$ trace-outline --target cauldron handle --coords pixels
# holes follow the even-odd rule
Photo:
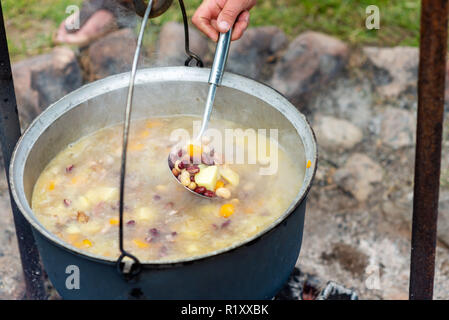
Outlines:
[[[196,66],[202,68],[204,65],[202,59],[196,54],[191,51],[190,52],[189,35],[189,31],[188,20],[183,0],[179,0],[179,3],[181,10],[183,18],[184,29],[185,43],[185,52],[188,57],[185,62],[185,66],[190,66],[190,62],[193,60],[197,61],[196,62]]]
[[[153,1],[150,0],[144,14],[138,40],[132,68],[131,72],[128,96],[125,117],[123,139],[123,145],[121,165],[120,184],[119,218],[119,247],[121,254],[116,263],[117,270],[122,275],[124,279],[128,281],[138,276],[142,269],[142,265],[137,257],[126,251],[123,244],[123,222],[124,200],[124,193],[126,170],[126,159],[128,139],[134,85],[134,81],[137,69],[137,65],[140,54],[140,50],[143,38],[144,30],[149,18],[151,17],[151,9]],[[179,0],[180,7],[182,12],[184,26],[185,44],[185,52],[188,57],[185,62],[185,66],[188,66],[192,60],[196,60],[196,66],[203,67],[204,65],[200,57],[194,53],[190,51],[189,44],[189,39],[188,20],[183,0]],[[132,265],[127,269],[127,263],[123,260],[126,258],[132,260]]]
[[[139,58],[142,45],[145,28],[148,22],[152,8],[153,0],[150,0],[144,14],[137,41],[137,44],[133,60],[132,69],[131,69],[125,114],[125,118],[123,128],[123,138],[121,164],[120,173],[119,208],[119,247],[121,254],[116,263],[117,270],[122,275],[124,279],[128,281],[136,277],[140,273],[142,266],[137,257],[128,252],[124,249],[123,238],[123,220],[125,187],[127,152],[128,141],[132,108],[132,104],[134,91],[134,86]],[[128,258],[132,260],[132,264],[130,268],[127,268],[127,264],[123,259]]]

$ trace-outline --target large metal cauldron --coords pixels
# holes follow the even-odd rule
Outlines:
[[[51,281],[64,299],[124,299],[136,297],[152,299],[267,299],[273,297],[288,278],[297,260],[301,246],[307,193],[310,188],[316,170],[317,152],[314,134],[307,121],[286,99],[273,89],[252,80],[229,73],[225,74],[222,86],[218,91],[213,118],[232,120],[253,128],[279,128],[279,140],[290,155],[298,159],[298,165],[305,165],[304,150],[307,160],[311,160],[312,166],[307,169],[302,188],[288,210],[266,230],[254,237],[227,249],[221,250],[193,259],[159,263],[144,264],[142,273],[135,281],[127,282],[118,274],[114,260],[86,253],[63,242],[44,228],[35,217],[30,207],[33,186],[41,172],[52,158],[70,143],[103,127],[122,122],[129,78],[127,73],[110,77],[87,85],[61,99],[46,110],[31,124],[16,146],[10,169],[11,187],[14,198],[25,217],[31,223],[43,263]],[[188,114],[201,115],[207,94],[209,70],[183,67],[143,69],[137,73],[133,112],[133,118],[139,118],[177,114]],[[70,290],[66,288],[67,268],[72,264],[80,269],[80,288]]]

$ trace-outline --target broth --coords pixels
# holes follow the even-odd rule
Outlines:
[[[203,199],[189,192],[175,181],[166,161],[174,143],[169,139],[172,131],[182,127],[191,133],[192,122],[199,119],[187,116],[172,117],[137,120],[132,122],[128,149],[124,220],[124,245],[126,250],[137,256],[141,261],[158,261],[182,259],[201,255],[239,243],[265,229],[284,213],[298,194],[304,179],[305,164],[303,160],[291,159],[280,145],[278,149],[278,169],[274,175],[260,175],[260,167],[266,167],[266,163],[246,164],[225,164],[239,176],[239,184],[231,184],[220,176],[221,186],[231,189],[232,198]],[[116,125],[98,131],[75,142],[62,151],[49,163],[36,182],[32,197],[32,208],[40,222],[50,231],[68,243],[80,249],[105,257],[115,258],[119,257],[118,240],[118,212],[119,186],[122,134],[122,125]],[[225,129],[242,128],[238,123],[216,120],[209,125],[223,133]],[[255,145],[239,145],[245,151],[254,151]]]

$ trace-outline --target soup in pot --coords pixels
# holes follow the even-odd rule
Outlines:
[[[293,159],[272,139],[257,133],[257,139],[266,138],[266,153],[277,147],[276,158],[268,161],[277,161],[276,170],[268,174],[262,172],[269,165],[266,159],[262,160],[256,157],[256,161],[249,161],[251,152],[257,154],[261,145],[256,146],[248,137],[235,141],[234,157],[238,149],[246,155],[244,163],[229,161],[225,150],[226,140],[220,150],[214,140],[204,142],[204,147],[210,157],[208,165],[188,163],[189,157],[167,160],[174,143],[170,138],[175,130],[182,128],[191,133],[193,121],[199,119],[187,116],[136,120],[132,122],[128,150],[124,208],[124,248],[145,262],[183,259],[198,256],[229,247],[255,235],[269,226],[285,212],[298,194],[304,179],[306,159]],[[43,226],[66,242],[82,250],[105,257],[114,258],[119,257],[118,240],[119,213],[118,208],[121,154],[122,148],[122,125],[115,125],[95,132],[70,145],[51,160],[36,182],[32,197],[32,209]],[[209,126],[224,135],[225,130],[243,128],[237,123],[215,119]],[[186,190],[185,186],[197,191],[208,190],[210,198],[200,197]],[[176,183],[173,170],[181,183]]]

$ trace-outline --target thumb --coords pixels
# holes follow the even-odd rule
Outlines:
[[[239,14],[244,10],[246,1],[236,0],[228,0],[223,8],[220,13],[217,19],[217,25],[220,32],[224,33],[228,31],[234,24]]]

